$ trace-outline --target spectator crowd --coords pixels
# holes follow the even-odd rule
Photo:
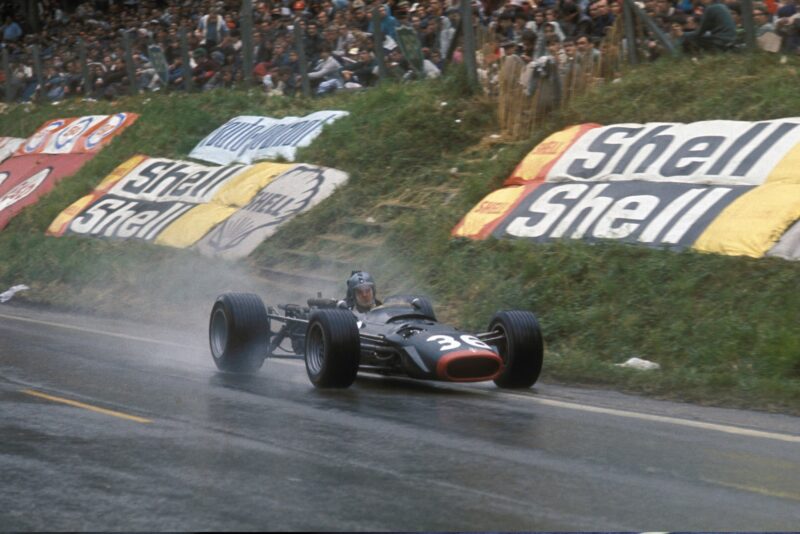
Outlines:
[[[3,3],[0,35],[9,66],[0,73],[4,89],[8,86],[15,101],[41,100],[56,101],[69,97],[111,99],[131,91],[132,84],[139,91],[227,88],[246,80],[242,21],[252,18],[252,79],[269,95],[293,95],[302,90],[301,71],[306,70],[311,89],[317,95],[373,86],[381,75],[400,80],[439,76],[449,62],[462,62],[462,49],[457,46],[461,2],[472,1],[473,24],[481,40],[484,64],[512,54],[526,66],[523,82],[531,93],[538,79],[554,76],[564,86],[578,64],[595,75],[614,76],[614,66],[601,73],[604,56],[623,57],[622,0],[418,0],[252,0],[252,17],[242,17],[240,0],[37,0],[34,24],[12,3]],[[735,0],[636,0],[636,5],[656,22],[668,42],[685,50],[734,51],[743,41],[741,5]],[[754,3],[754,16],[761,48],[798,53],[800,26],[795,0],[768,0]],[[635,47],[651,60],[664,53],[664,43],[652,33],[636,40]],[[385,64],[379,68],[373,42],[378,28],[385,39],[381,42]],[[88,70],[85,74],[79,43],[83,44]],[[184,54],[180,36],[184,35],[190,53]],[[305,70],[300,64],[301,52],[306,57]],[[41,65],[41,81],[36,73]]]

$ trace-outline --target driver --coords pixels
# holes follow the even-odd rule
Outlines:
[[[376,292],[374,279],[369,273],[362,271],[353,271],[347,281],[347,293],[345,301],[347,307],[353,311],[362,314],[369,311],[380,303],[376,298]]]

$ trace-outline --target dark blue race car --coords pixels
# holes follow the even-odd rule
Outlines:
[[[218,369],[228,372],[255,373],[267,357],[287,357],[304,358],[308,376],[315,387],[347,388],[352,384],[359,370],[393,376],[404,376],[418,379],[457,382],[493,381],[501,388],[529,388],[538,378],[543,364],[543,344],[539,323],[530,311],[498,311],[490,320],[487,331],[472,334],[438,322],[430,301],[423,296],[403,295],[390,297],[367,313],[356,315],[335,299],[317,298],[309,299],[306,307],[294,304],[279,305],[277,310],[266,306],[258,295],[246,293],[227,293],[218,297],[211,312],[209,334],[212,356]]]

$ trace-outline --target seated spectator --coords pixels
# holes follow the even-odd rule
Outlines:
[[[405,81],[411,79],[413,76],[413,72],[407,60],[403,57],[399,47],[394,47],[388,54],[386,60],[386,64],[389,76],[391,78],[398,81]]]
[[[64,96],[66,83],[66,79],[58,69],[54,66],[50,66],[45,69],[44,77],[44,83],[43,92],[46,99],[51,102],[60,101]]]
[[[724,4],[718,3],[714,0],[698,0],[704,7],[697,30],[687,32],[678,35],[683,48],[689,52],[704,51],[727,51],[734,47],[736,40],[736,25],[728,7]]]
[[[184,67],[182,58],[180,56],[176,56],[172,62],[168,65],[168,86],[175,89],[183,89],[185,77],[188,75]]]
[[[343,68],[342,75],[345,82],[345,88],[349,84],[351,89],[354,84],[361,88],[370,86],[375,84],[377,80],[377,65],[371,53],[367,48],[362,49],[354,49],[350,52],[355,52],[355,56],[354,60],[349,60]],[[354,55],[350,54],[351,58]]]
[[[756,36],[758,37],[770,32],[775,32],[775,25],[771,22],[769,13],[768,13],[764,5],[756,5],[754,8],[753,13],[756,29]]]
[[[341,65],[332,54],[332,49],[326,42],[320,49],[320,57],[312,71],[308,73],[308,77],[312,84],[317,87],[317,94],[321,95],[335,91],[343,87],[343,80],[341,74]]]
[[[209,57],[205,48],[200,47],[194,50],[193,55],[196,65],[192,71],[193,86],[198,89],[203,90],[207,90],[213,88],[214,84],[210,82],[222,67],[215,61]]]
[[[576,46],[578,54],[578,60],[584,69],[588,66],[592,66],[600,60],[600,51],[595,48],[592,40],[586,35],[580,35],[576,41]]]

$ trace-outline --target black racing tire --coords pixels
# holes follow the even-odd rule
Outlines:
[[[347,388],[352,384],[356,377],[360,361],[360,338],[356,318],[350,310],[338,309],[322,309],[314,312],[310,316],[305,339],[305,363],[308,376],[314,386],[320,388]]]
[[[504,363],[504,370],[494,381],[497,386],[503,388],[529,388],[537,381],[542,369],[544,349],[540,326],[534,314],[528,311],[498,311],[490,320],[489,331],[503,334],[503,340],[495,343]]]
[[[262,366],[268,351],[270,333],[268,316],[263,302],[258,295],[246,293],[226,293],[219,296],[213,305],[209,326],[209,340],[213,359],[218,369],[222,371],[248,374],[256,372]]]
[[[384,305],[390,304],[394,302],[399,302],[411,305],[415,298],[418,300],[418,306],[417,311],[432,320],[437,321],[432,302],[427,297],[419,295],[393,295],[386,298],[383,302]]]

